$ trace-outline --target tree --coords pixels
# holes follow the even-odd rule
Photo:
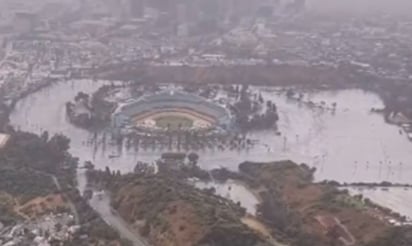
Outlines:
[[[199,155],[197,153],[193,152],[192,152],[188,155],[188,159],[190,163],[190,164],[194,166],[198,164],[197,163],[199,159]]]
[[[366,246],[407,246],[412,245],[412,227],[410,226],[404,226],[402,227],[394,227],[389,229],[380,236],[373,241],[366,244]]]
[[[314,235],[309,234],[305,233],[300,233],[295,237],[296,239],[293,245],[300,246],[313,246],[319,244],[320,240],[319,238]]]
[[[105,168],[105,172],[107,176],[111,176],[111,171],[109,167],[107,165]]]
[[[48,143],[51,148],[57,151],[61,152],[65,152],[69,150],[70,146],[70,139],[65,136],[61,134],[56,134],[50,139]]]
[[[339,227],[336,225],[329,229],[326,235],[327,236],[329,240],[329,244],[332,246],[336,245],[339,239],[340,235],[339,231]]]
[[[90,161],[85,161],[84,166],[85,169],[93,170],[94,168],[94,166],[92,162]]]
[[[130,241],[126,239],[122,238],[121,241],[121,246],[133,246],[134,245],[133,242]]]
[[[69,148],[70,140],[66,137],[62,135],[56,135],[49,139],[48,133],[43,133],[41,138],[34,134],[22,132],[15,132],[10,142],[4,149],[2,157],[6,159],[9,164],[15,167],[24,167],[47,172],[54,172],[59,164],[63,164],[67,159],[67,151]],[[48,138],[47,142],[43,141]]]
[[[76,102],[80,100],[84,100],[84,101],[88,102],[89,98],[89,95],[83,92],[80,92],[76,95],[75,100]]]
[[[134,173],[139,174],[145,174],[149,172],[149,168],[150,169],[148,164],[140,161],[139,160],[135,166],[134,171]]]
[[[60,134],[56,134],[51,138],[47,144],[49,150],[49,154],[51,158],[51,162],[59,163],[63,161],[68,150],[70,146],[70,140],[65,136]]]
[[[62,228],[62,225],[60,223],[56,223],[55,226],[55,228],[56,232],[60,232]]]
[[[290,98],[294,96],[295,96],[295,91],[292,89],[288,89],[286,95],[286,96]]]
[[[259,95],[258,99],[260,103],[263,103],[264,101],[264,99],[261,93],[259,93]]]
[[[41,135],[41,139],[46,143],[47,143],[49,139],[49,135],[48,131],[44,131]]]

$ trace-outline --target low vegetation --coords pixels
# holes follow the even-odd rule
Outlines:
[[[412,245],[410,230],[405,227],[396,227],[388,222],[388,218],[401,219],[389,210],[377,209],[360,196],[350,196],[347,191],[338,189],[333,183],[313,183],[313,176],[314,170],[305,165],[299,165],[289,161],[273,163],[242,163],[239,168],[244,178],[243,180],[259,191],[262,201],[258,208],[258,218],[272,229],[273,234],[281,235],[291,240],[292,245],[300,246],[309,245],[325,246],[336,245],[366,245],[370,246],[383,245],[387,246],[396,245]],[[390,237],[397,233],[402,236],[401,242]],[[386,244],[376,244],[382,237],[386,240]]]
[[[119,213],[123,217],[146,237],[153,246],[175,245],[179,246],[206,245],[225,246],[229,245],[236,246],[243,246],[268,245],[263,237],[250,229],[240,221],[245,214],[245,210],[238,205],[226,199],[216,196],[209,190],[199,190],[187,183],[174,172],[153,174],[141,173],[131,174],[122,176],[106,170],[105,172],[94,172],[92,177],[101,184],[102,180],[106,180],[113,196],[113,206]],[[98,174],[103,177],[97,178]]]
[[[71,157],[67,152],[69,148],[69,141],[64,135],[56,135],[50,138],[46,132],[40,136],[30,133],[10,131],[11,138],[5,147],[0,150],[0,190],[6,194],[13,203],[6,203],[2,202],[0,206],[0,222],[9,224],[22,217],[14,211],[14,207],[21,205],[37,197],[43,197],[58,192],[57,187],[52,177],[58,177],[63,188],[68,188],[73,186],[76,160]]]

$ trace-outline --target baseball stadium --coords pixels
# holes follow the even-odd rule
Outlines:
[[[229,112],[226,108],[198,96],[181,91],[164,91],[153,94],[144,96],[141,98],[120,106],[113,115],[112,124],[115,129],[132,129],[154,131],[178,131],[223,130],[228,129],[231,124],[231,117]]]

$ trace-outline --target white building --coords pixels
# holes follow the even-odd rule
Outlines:
[[[0,149],[4,148],[9,140],[10,139],[10,135],[6,134],[0,133]]]

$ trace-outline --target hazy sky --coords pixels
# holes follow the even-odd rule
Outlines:
[[[340,12],[361,14],[368,13],[373,13],[386,11],[390,13],[400,14],[405,15],[412,15],[412,0],[307,0],[308,6],[312,9],[318,11],[325,11]]]

